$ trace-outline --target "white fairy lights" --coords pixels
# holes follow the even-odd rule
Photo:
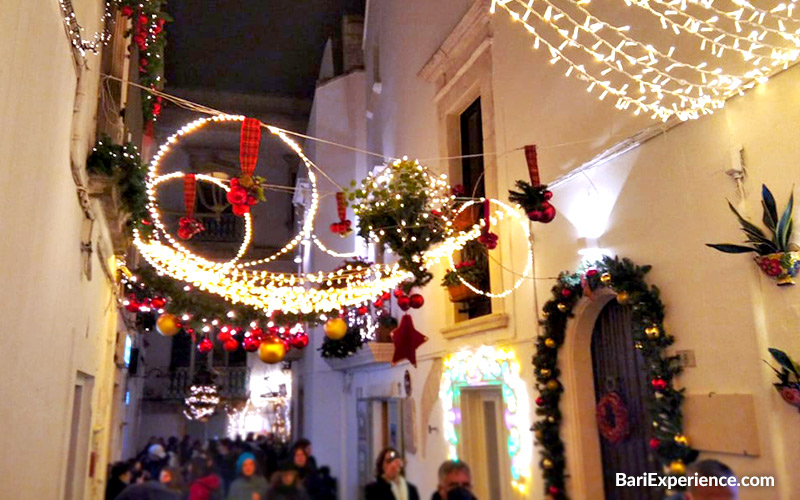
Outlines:
[[[492,0],[491,13],[501,8],[522,25],[534,39],[534,49],[544,47],[550,54],[552,64],[566,64],[565,74],[587,82],[587,92],[597,91],[599,99],[615,98],[617,109],[650,114],[652,118],[666,121],[674,116],[681,120],[695,119],[723,107],[726,100],[768,80],[771,76],[797,62],[800,57],[800,20],[792,18],[796,2],[780,4],[769,10],[757,8],[745,0],[730,0],[732,11],[720,6],[723,2],[712,0],[617,0],[618,4],[641,13],[637,19],[653,39],[642,40],[631,34],[631,26],[614,24],[589,9],[591,0]],[[648,32],[647,22],[659,27],[670,34],[656,42],[657,33]]]
[[[111,14],[109,8],[108,2],[105,2],[104,11],[104,16],[100,19],[100,23],[104,26],[104,30],[99,32],[94,33],[91,37],[85,39],[83,35],[84,29],[78,22],[71,0],[59,0],[60,6],[64,21],[65,27],[70,38],[70,42],[80,55],[85,58],[87,51],[97,55],[101,46],[107,44],[111,38],[111,34],[106,25],[111,19]]]
[[[211,384],[201,384],[190,386],[190,395],[185,400],[185,405],[184,414],[187,419],[194,420],[204,420],[213,415],[220,401],[217,385]]]

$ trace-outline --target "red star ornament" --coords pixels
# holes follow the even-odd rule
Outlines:
[[[406,314],[402,316],[399,326],[392,332],[392,339],[395,347],[392,364],[396,364],[404,359],[408,359],[415,368],[417,366],[416,359],[416,349],[425,342],[427,341],[427,337],[420,333],[414,326],[413,321],[410,315]]]

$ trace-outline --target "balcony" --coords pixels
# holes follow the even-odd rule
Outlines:
[[[189,367],[179,367],[167,373],[149,378],[146,384],[144,393],[145,399],[159,401],[182,400],[188,396],[193,376]],[[246,400],[249,396],[249,369],[245,366],[239,367],[215,367],[212,371],[215,375],[215,380],[219,390],[219,395],[222,399],[235,400]]]

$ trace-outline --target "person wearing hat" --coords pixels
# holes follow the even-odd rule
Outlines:
[[[365,500],[419,500],[419,495],[416,487],[412,484],[406,481],[403,475],[403,461],[396,449],[390,448],[386,448],[379,453],[376,463],[376,481],[365,486]]]
[[[300,484],[299,476],[297,468],[291,460],[279,462],[277,471],[273,474],[271,487],[267,494],[266,500],[310,500],[305,491]]]
[[[245,452],[240,455],[236,463],[236,470],[239,475],[232,483],[226,500],[265,500],[268,488],[267,481],[261,474],[257,473],[256,459],[255,455],[249,452]]]

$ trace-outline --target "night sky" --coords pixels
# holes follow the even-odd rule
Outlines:
[[[165,52],[167,87],[201,88],[256,93],[290,95],[300,97],[312,97],[326,38],[333,36],[343,13],[363,13],[365,0],[169,0],[167,10],[176,21],[168,25],[168,44]]]

